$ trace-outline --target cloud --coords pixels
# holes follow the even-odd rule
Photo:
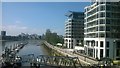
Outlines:
[[[21,24],[21,21],[15,21],[16,24]]]
[[[2,29],[6,31],[7,31],[8,35],[15,35],[21,32],[25,32],[27,29],[28,28],[24,26],[14,25],[4,25],[6,26],[2,26]]]
[[[19,35],[21,33],[34,34],[42,35],[43,34],[46,32],[46,28],[39,28],[41,27],[37,28],[31,28],[26,26],[14,25],[4,25],[3,27],[2,25],[2,30],[5,30],[7,33],[7,35],[13,35],[11,36]],[[63,29],[49,29],[53,32],[55,32],[59,34],[59,35],[63,35],[64,31],[63,33]]]
[[[41,27],[28,27],[28,25],[26,25],[22,22],[18,20],[14,21],[14,22],[10,24],[4,23],[1,28],[3,28],[1,29],[7,32],[7,35],[13,35],[11,36],[18,35],[21,33],[33,34],[37,34],[41,35],[45,33],[47,28]],[[63,35],[63,30],[65,30],[60,28],[54,27],[50,29],[52,32],[55,32],[61,35]]]
[[[15,25],[4,25],[3,27],[2,25],[2,30],[5,30],[7,33],[7,35],[13,35],[11,36],[18,35],[21,33],[35,34],[39,34],[40,35],[44,33],[45,33],[46,29],[42,28],[30,28],[25,26]]]

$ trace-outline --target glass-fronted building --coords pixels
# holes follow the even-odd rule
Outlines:
[[[97,1],[92,2],[90,6],[85,7],[85,11],[84,15],[85,13],[84,26],[84,36],[85,34],[84,40],[85,54],[91,57],[100,59],[104,57],[108,57],[112,59],[120,59],[120,2],[105,2],[105,0],[104,1],[104,2],[100,0],[95,0]]]
[[[68,48],[73,49],[76,47],[74,46],[79,46],[81,44],[82,45],[83,44],[84,34],[84,13],[82,12],[75,12],[71,11],[66,14],[67,18],[67,21],[65,23],[65,32],[64,41],[64,45]]]

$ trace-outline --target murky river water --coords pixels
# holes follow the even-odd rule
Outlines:
[[[19,55],[21,55],[34,54],[35,56],[40,55],[49,55],[49,53],[46,48],[42,45],[41,46],[41,41],[39,40],[29,40],[27,45],[25,45],[23,49],[21,49],[19,53],[17,54]],[[9,47],[14,45],[22,41],[9,41],[7,42],[0,42],[0,54],[1,54],[5,47]],[[39,45],[39,46],[38,47],[38,45]]]

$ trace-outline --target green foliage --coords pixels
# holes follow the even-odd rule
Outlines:
[[[53,45],[56,45],[58,43],[62,43],[63,45],[63,37],[58,35],[56,34],[58,33],[52,33],[49,28],[48,30],[47,28],[45,36],[45,40]]]

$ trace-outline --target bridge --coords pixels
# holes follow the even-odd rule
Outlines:
[[[8,64],[12,63],[11,66],[15,66],[13,65],[18,64],[19,67],[23,65],[24,67],[24,64],[29,64],[26,66],[30,66],[31,68],[31,66],[35,67],[39,67],[38,68],[42,66],[48,66],[61,67],[61,66],[66,67],[71,67],[75,68],[78,67],[82,67],[82,66],[78,58],[79,57],[75,57],[61,56],[55,56],[41,55],[36,56],[33,54],[27,54],[29,55],[24,55],[17,57],[13,59],[10,59],[3,62],[5,62],[10,63]]]
[[[79,57],[75,57],[61,56],[52,56],[44,55],[40,55],[35,57],[34,54],[28,54],[30,55],[26,55],[22,56],[22,62],[24,63],[25,62],[30,63],[30,66],[33,66],[35,64],[39,65],[52,66],[74,66],[74,67],[78,66],[82,66],[78,58]]]

